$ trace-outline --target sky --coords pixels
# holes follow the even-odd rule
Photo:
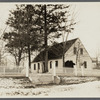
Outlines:
[[[95,57],[97,52],[99,52],[100,54],[100,5],[99,1],[98,3],[94,2],[96,3],[72,3],[70,4],[75,6],[76,18],[77,22],[78,20],[77,26],[76,24],[75,29],[72,34],[71,32],[69,36],[68,38],[69,40],[72,39],[76,38],[80,38],[80,39],[87,50],[91,57]],[[17,3],[0,3],[0,30],[1,32],[5,29],[6,25],[5,23],[8,17],[10,12],[8,11],[14,9],[15,9],[15,4]],[[65,3],[68,4],[70,3]]]

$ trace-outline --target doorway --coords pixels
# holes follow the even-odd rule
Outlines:
[[[74,68],[75,63],[71,60],[67,60],[65,63],[65,67]]]

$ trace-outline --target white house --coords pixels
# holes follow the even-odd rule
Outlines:
[[[80,69],[82,64],[83,64],[83,65],[85,69],[90,69],[88,70],[92,69],[93,66],[91,57],[89,55],[87,51],[82,43],[79,38],[75,38],[77,39],[73,39],[66,42],[65,55],[65,67],[63,67],[63,62],[62,58],[63,52],[63,43],[58,43],[54,45],[49,47],[48,52],[48,73],[52,73],[52,70],[54,66],[52,65],[55,64],[56,68],[56,73],[63,73],[63,71],[67,68],[72,69],[76,68]],[[44,61],[45,55],[44,56],[45,51],[43,51],[39,53],[35,58],[32,63],[31,71],[34,73],[44,73],[45,71],[45,65]]]

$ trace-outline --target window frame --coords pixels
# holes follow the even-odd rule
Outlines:
[[[40,63],[38,63],[38,70],[40,70]]]
[[[83,48],[80,48],[80,54],[83,55]]]
[[[52,67],[52,61],[50,61],[50,70]]]
[[[55,66],[58,67],[58,61],[55,61]]]
[[[36,64],[34,64],[34,70],[36,70]]]
[[[87,68],[87,61],[84,61],[84,68]]]

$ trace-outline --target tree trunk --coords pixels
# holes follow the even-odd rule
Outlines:
[[[19,65],[20,65],[18,60],[15,56],[16,66],[18,73],[19,71]]]
[[[96,57],[96,66],[98,69],[98,57]]]
[[[16,66],[18,66],[19,65],[18,60],[16,55],[14,55],[15,59]]]
[[[63,53],[63,67],[65,67],[65,58]]]
[[[20,65],[19,61],[17,61],[16,64],[18,67]]]
[[[19,53],[18,60],[18,65],[20,65],[21,58],[22,52],[23,51],[19,49]]]
[[[1,54],[1,50],[0,53],[0,66],[1,64],[1,57],[2,59]]]
[[[45,32],[45,39],[44,37],[45,41],[44,39],[45,43],[45,72],[48,72],[48,48],[47,35],[47,28],[45,27],[47,27],[46,14],[46,5],[44,5],[44,7],[45,15],[44,13],[45,24],[44,28]]]
[[[63,59],[63,67],[65,67],[65,42],[63,40],[63,57],[62,55]]]
[[[30,45],[28,45],[28,59],[29,63],[28,61],[29,68],[31,68],[31,56]]]
[[[69,33],[68,31],[65,42],[64,41],[64,36],[63,39],[63,67],[65,67],[65,52],[67,41],[69,34]],[[65,27],[66,29],[66,25],[65,23]]]

